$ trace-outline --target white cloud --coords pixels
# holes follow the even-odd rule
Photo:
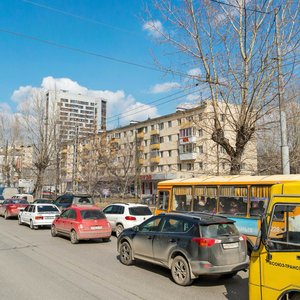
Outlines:
[[[188,75],[193,76],[200,76],[202,74],[200,68],[196,68],[189,70],[187,73]]]
[[[148,32],[149,35],[155,38],[159,38],[163,32],[163,27],[162,23],[158,20],[152,20],[154,21],[149,21],[143,24],[143,30]]]
[[[12,114],[12,111],[10,106],[6,103],[1,102],[0,105],[0,115],[8,115]]]
[[[114,91],[106,90],[90,90],[87,88],[80,85],[79,83],[68,78],[54,78],[50,76],[42,79],[41,87],[23,86],[13,92],[12,100],[19,103],[19,109],[22,105],[30,106],[26,103],[32,99],[34,94],[42,90],[66,90],[73,93],[79,93],[99,100],[98,106],[101,98],[107,100],[107,127],[112,128],[118,125],[127,125],[130,120],[134,120],[141,121],[151,117],[151,118],[159,116],[157,108],[137,101],[132,95],[126,95],[125,91],[121,90]]]
[[[156,94],[168,92],[174,89],[176,89],[180,87],[180,84],[176,82],[164,82],[166,83],[158,84],[157,84],[150,88],[150,92],[154,94]]]

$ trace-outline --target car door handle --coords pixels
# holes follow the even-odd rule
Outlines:
[[[172,238],[167,241],[171,243],[173,243],[177,241],[173,238]]]

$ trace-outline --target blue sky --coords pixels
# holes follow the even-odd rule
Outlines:
[[[10,113],[18,112],[18,106],[28,95],[33,88],[50,88],[55,83],[58,87],[71,90],[75,92],[90,92],[95,95],[107,98],[108,102],[108,117],[143,105],[147,109],[137,115],[132,115],[119,121],[122,125],[128,123],[129,119],[144,119],[174,112],[177,105],[186,100],[182,98],[157,106],[151,102],[171,94],[178,92],[179,83],[173,78],[166,76],[162,73],[102,58],[101,55],[155,68],[152,51],[162,63],[165,59],[159,46],[143,20],[145,13],[143,1],[137,0],[54,0],[50,1],[42,0],[0,0],[0,111]],[[72,51],[63,47],[64,46],[79,50]],[[59,48],[49,43],[60,44]],[[90,55],[81,52],[89,52],[96,55]],[[38,41],[33,39],[42,40],[50,43]]]

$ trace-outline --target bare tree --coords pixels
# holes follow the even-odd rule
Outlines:
[[[27,134],[28,144],[32,145],[33,149],[33,165],[36,178],[33,193],[35,197],[40,197],[42,193],[42,190],[45,178],[45,173],[47,169],[52,163],[54,158],[55,140],[54,134],[57,121],[54,103],[50,103],[45,92],[41,90],[36,90],[22,106],[22,113]]]
[[[299,31],[296,21],[299,10],[299,1],[278,1],[274,4],[272,0],[260,1],[232,0],[225,2],[206,0],[198,1],[188,0],[176,2],[166,0],[154,1],[154,9],[148,9],[149,20],[146,28],[155,33],[155,37],[167,51],[170,57],[174,58],[170,67],[164,67],[160,64],[161,68],[177,76],[188,77],[198,83],[202,93],[206,94],[211,100],[214,108],[213,125],[210,131],[212,140],[224,148],[230,159],[230,174],[240,174],[242,159],[246,146],[255,136],[258,121],[277,105],[277,59],[275,27],[275,11],[276,5],[282,5],[278,15],[280,20],[279,27],[282,39],[280,44],[283,55],[284,81],[286,85],[292,73],[295,61],[295,51],[299,45]],[[223,114],[232,128],[230,134],[234,133],[234,138],[230,137],[223,127],[220,119]],[[171,48],[175,48],[178,52],[170,54]],[[199,74],[187,71],[197,69]],[[224,103],[227,104],[224,110]]]

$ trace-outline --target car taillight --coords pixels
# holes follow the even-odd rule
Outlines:
[[[126,216],[125,219],[131,221],[135,221],[136,219],[136,217],[130,216]]]
[[[240,241],[246,241],[247,239],[245,235],[241,235],[239,238]]]
[[[221,243],[221,240],[210,238],[192,238],[192,241],[197,243],[200,247],[210,247],[214,245],[214,244]]]
[[[35,220],[43,220],[44,217],[42,216],[35,216]]]

